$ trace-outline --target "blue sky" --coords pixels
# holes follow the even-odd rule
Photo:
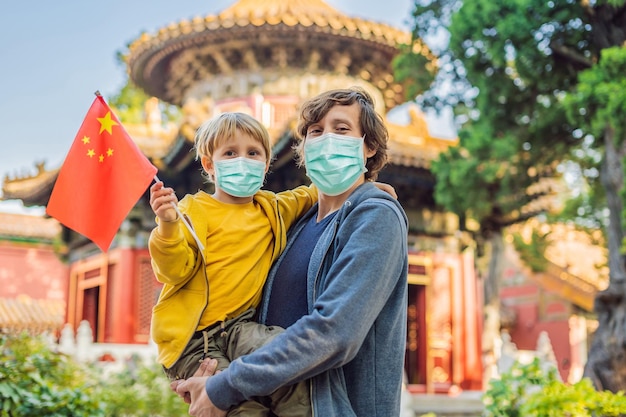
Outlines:
[[[126,81],[125,69],[116,62],[116,53],[123,50],[143,32],[153,33],[170,23],[194,17],[215,14],[235,3],[236,0],[175,1],[153,0],[111,0],[104,2],[85,0],[65,0],[54,2],[47,0],[22,0],[5,3],[0,14],[0,139],[0,178],[35,172],[35,163],[45,161],[48,168],[60,167],[98,89],[105,99],[119,91]],[[408,21],[413,0],[326,0],[327,3],[346,15],[361,17],[409,30]],[[11,211],[17,202],[0,202],[0,210]]]

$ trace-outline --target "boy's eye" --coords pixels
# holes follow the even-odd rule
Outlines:
[[[234,156],[235,154],[235,152],[230,150],[226,151],[224,153],[225,156]]]

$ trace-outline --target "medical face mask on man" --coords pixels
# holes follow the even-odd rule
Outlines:
[[[260,189],[264,182],[266,165],[264,162],[244,157],[238,157],[231,159],[219,160],[214,162],[216,180],[216,184],[224,191],[228,194],[235,197],[249,197],[255,194]]]
[[[330,196],[335,196],[343,193],[353,186],[363,173],[367,171],[365,167],[363,151],[364,139],[330,133],[326,133],[316,138],[305,139],[304,154],[306,173],[316,187],[323,193]]]

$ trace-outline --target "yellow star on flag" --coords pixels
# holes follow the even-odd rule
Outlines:
[[[99,132],[100,134],[105,130],[110,134],[112,135],[112,127],[118,125],[118,123],[111,118],[111,111],[107,112],[105,116],[101,118],[97,118],[98,122],[100,122],[100,128]]]

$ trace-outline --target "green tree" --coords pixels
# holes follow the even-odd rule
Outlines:
[[[123,123],[141,124],[146,123],[148,116],[146,113],[146,104],[151,100],[157,100],[150,97],[142,90],[133,84],[131,80],[127,80],[127,83],[121,88],[120,92],[111,98],[109,103]],[[159,101],[156,109],[159,113],[163,123],[180,120],[181,114],[178,107]]]
[[[109,99],[109,103],[117,115],[123,123],[141,124],[147,122],[146,104],[149,100],[153,99],[137,86],[127,77],[126,82],[122,87],[119,92]],[[173,105],[159,101],[157,108],[164,123],[172,121],[178,121],[181,117],[181,113],[179,108]],[[126,72],[126,65],[124,51],[118,51],[116,55],[116,60],[119,67]]]
[[[588,180],[598,183],[593,172],[599,172],[603,193],[594,192],[593,196],[604,195],[610,212],[609,225],[606,231],[610,256],[611,284],[595,301],[600,324],[590,351],[585,374],[591,378],[597,388],[615,391],[626,388],[626,368],[621,360],[626,352],[626,277],[620,248],[623,238],[623,176],[624,136],[620,125],[626,101],[623,88],[624,70],[622,62],[623,44],[626,39],[626,7],[623,0],[516,0],[416,0],[414,14],[414,36],[425,39],[449,33],[449,41],[439,51],[441,71],[434,86],[420,99],[427,105],[438,107],[451,104],[466,122],[459,133],[460,145],[445,152],[433,166],[437,181],[435,195],[437,202],[465,219],[472,218],[478,222],[476,240],[488,242],[491,254],[485,286],[486,329],[495,327],[489,316],[498,317],[502,231],[508,226],[543,212],[546,208],[543,197],[554,192],[549,186],[559,174],[558,168],[567,160],[580,161],[586,157]],[[600,155],[599,159],[587,158],[590,152]],[[493,338],[492,334],[483,338],[487,342]]]

